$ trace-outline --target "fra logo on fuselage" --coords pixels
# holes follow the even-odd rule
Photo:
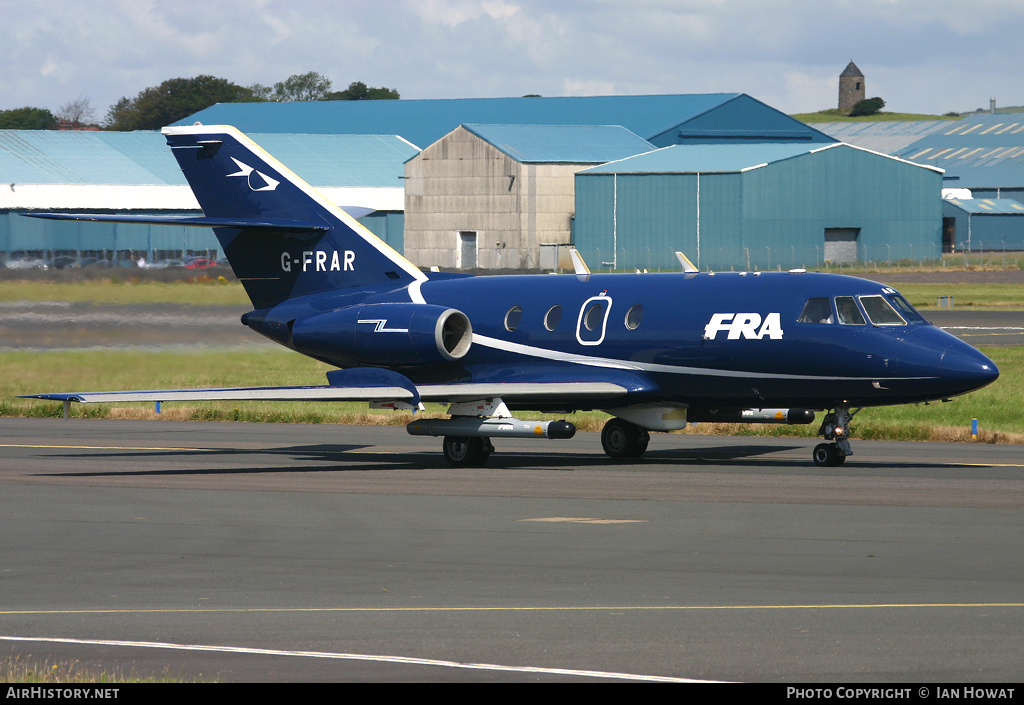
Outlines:
[[[765,338],[776,339],[783,339],[783,332],[779,313],[768,313],[763,317],[757,313],[715,313],[705,327],[704,338],[710,340],[714,340],[719,332],[728,332],[727,339],[736,340],[740,338],[761,340]]]
[[[355,271],[355,252],[347,249],[340,254],[338,250],[328,251],[303,251],[300,258],[293,258],[289,252],[281,252],[281,267],[284,272],[290,272],[300,267],[302,272],[313,271]]]

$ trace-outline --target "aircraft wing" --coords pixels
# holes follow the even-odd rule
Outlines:
[[[56,393],[25,395],[20,397],[67,402],[94,403],[242,400],[257,401],[403,401],[414,403],[418,401],[447,402],[467,401],[488,398],[549,400],[553,398],[580,399],[623,395],[629,391],[624,385],[607,382],[518,382],[514,383],[460,384],[434,384],[415,387],[416,392],[401,386],[370,386],[362,387],[308,386],[153,390]]]
[[[107,403],[128,402],[245,400],[254,401],[349,401],[408,400],[413,398],[413,393],[401,387],[346,388],[326,386],[295,386],[284,387],[218,388],[196,389],[148,390],[58,393],[22,395],[22,398],[28,398],[86,403]]]

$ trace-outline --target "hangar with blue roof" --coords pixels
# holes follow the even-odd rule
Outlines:
[[[703,269],[784,269],[816,266],[825,261],[851,263],[856,261],[939,257],[940,250],[942,170],[840,143],[823,145],[759,144],[677,145],[577,172],[574,241],[584,258],[617,268],[642,269],[674,267],[673,251],[681,250]]]
[[[818,129],[840,140],[895,155],[914,162],[932,165],[944,171],[943,196],[953,201],[943,201],[943,225],[942,244],[944,252],[985,249],[1024,249],[1019,232],[1021,222],[1016,208],[1003,202],[1008,200],[1024,206],[1024,113],[999,113],[994,110],[988,113],[975,113],[956,120],[816,123]]]
[[[970,115],[926,136],[895,152],[897,156],[920,163],[932,165],[945,170],[944,187],[969,188],[974,198],[1009,198],[1024,202],[1024,113],[990,113]]]
[[[618,125],[659,147],[685,143],[791,141],[828,144],[837,140],[743,93],[615,96],[498,98],[244,103],[221,103],[196,113],[176,123],[180,125],[203,124],[230,124],[247,133],[297,132],[309,134],[396,134],[424,149],[463,124],[602,125]]]
[[[935,247],[923,245],[920,211],[932,219],[931,243],[940,242],[939,188],[932,189],[930,207],[919,206],[918,196],[936,184],[934,169],[922,180],[920,167],[862,150],[855,157],[845,148],[825,157],[840,142],[744,94],[221,104],[181,121],[235,124],[315,187],[340,190],[328,196],[338,204],[376,207],[385,213],[378,224],[363,222],[420,266],[540,267],[543,253],[573,241],[595,261],[642,268],[671,265],[672,250],[700,247],[704,265],[775,267],[824,261],[826,241],[834,258],[877,258],[883,240],[877,212],[894,218],[886,255],[928,257]],[[133,251],[213,249],[217,241],[206,231],[159,226],[118,226],[115,232],[92,230],[93,224],[43,224],[2,216],[23,208],[149,212],[191,211],[195,205],[158,133],[103,133],[0,138],[0,179],[15,186],[0,203],[0,250],[111,250],[134,258]],[[600,195],[607,187],[597,166],[611,162],[612,195],[623,199],[610,222]],[[642,153],[648,161],[645,173],[613,172]],[[647,200],[629,206],[629,189],[643,182]],[[659,163],[668,157],[654,149],[674,150],[682,165]],[[47,227],[79,228],[56,238]],[[742,204],[743,221],[738,224],[729,209]],[[714,239],[722,257],[708,259]],[[816,216],[796,217],[800,208],[809,208]],[[816,218],[815,235],[808,235],[807,222]],[[698,221],[691,220],[691,206],[699,208]],[[912,220],[910,239],[903,235]]]
[[[948,251],[973,251],[1024,250],[1024,204],[1012,199],[966,198],[950,198],[942,200],[944,249]]]

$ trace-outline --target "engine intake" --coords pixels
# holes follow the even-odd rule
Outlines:
[[[358,305],[297,319],[292,328],[292,341],[295,349],[305,354],[328,358],[341,357],[365,364],[395,366],[433,364],[460,360],[469,352],[472,340],[472,326],[467,316],[459,310],[428,304],[400,303]]]

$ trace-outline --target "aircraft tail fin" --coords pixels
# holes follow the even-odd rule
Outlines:
[[[195,126],[165,127],[162,132],[204,212],[204,219],[212,226],[228,260],[256,308],[267,308],[295,296],[349,288],[399,288],[427,278],[419,269],[232,126]]]

